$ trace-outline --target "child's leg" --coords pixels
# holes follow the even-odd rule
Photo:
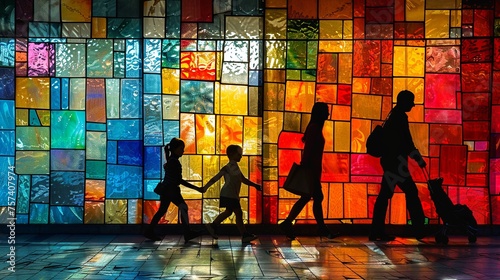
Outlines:
[[[243,213],[241,208],[235,208],[234,210],[233,208],[234,215],[235,213],[236,223],[237,227],[241,235],[244,235],[246,232],[245,225],[244,227],[242,216]]]
[[[224,211],[218,215],[212,223],[213,226],[216,227],[219,225],[233,213],[233,210],[229,208],[226,208],[225,211]]]
[[[187,204],[183,201],[183,202],[177,205],[180,214],[181,222],[186,233],[190,231],[189,217],[188,214],[188,208]]]
[[[169,207],[171,201],[164,196],[161,196],[160,199],[160,204],[159,208],[153,217],[151,221],[149,226],[149,230],[153,231],[154,227],[158,224],[160,219],[165,215]]]

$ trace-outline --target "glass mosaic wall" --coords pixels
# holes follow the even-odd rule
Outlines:
[[[263,185],[263,193],[243,185],[241,194],[245,220],[249,223],[275,224],[286,216],[296,197],[281,188],[292,162],[300,160],[300,138],[310,117],[310,110],[315,100],[329,103],[332,113],[323,130],[326,140],[323,177],[324,211],[328,223],[368,224],[382,175],[378,160],[366,154],[365,141],[370,131],[383,120],[394,104],[396,93],[405,88],[416,93],[416,106],[409,115],[415,143],[429,164],[431,177],[443,176],[446,190],[454,202],[469,205],[480,224],[500,224],[500,4],[492,0],[335,0],[237,0],[2,0],[0,5],[0,221],[4,223],[15,214],[19,224],[148,224],[160,203],[152,189],[163,176],[162,165],[165,161],[162,148],[173,137],[180,137],[186,141],[186,153],[181,159],[185,179],[201,187],[226,163],[225,148],[230,144],[240,144],[245,152],[240,167],[248,178]],[[193,224],[211,222],[218,213],[220,182],[203,194],[183,188]],[[425,212],[431,223],[439,222],[422,173],[413,163],[412,173],[418,185]],[[407,224],[404,195],[397,191],[390,203],[388,223]],[[178,223],[177,209],[172,205],[161,223]],[[301,223],[313,222],[312,208],[309,204],[298,218]]]

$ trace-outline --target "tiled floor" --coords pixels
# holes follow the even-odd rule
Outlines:
[[[243,245],[237,236],[220,236],[218,242],[206,234],[185,245],[182,236],[170,235],[158,242],[151,242],[139,235],[26,235],[16,236],[15,253],[15,272],[11,272],[8,260],[11,245],[7,244],[7,236],[3,234],[0,243],[1,254],[5,260],[0,263],[0,279],[7,279],[443,279],[500,279],[500,237],[479,237],[476,244],[468,244],[465,236],[452,236],[448,245],[436,245],[432,237],[420,242],[411,238],[399,238],[389,243],[369,242],[366,236],[344,237],[326,241],[315,237],[300,237],[290,242],[280,235],[273,236],[267,235],[261,236],[251,244]]]

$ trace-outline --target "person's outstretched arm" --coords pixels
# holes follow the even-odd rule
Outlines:
[[[209,187],[210,187],[215,183],[224,175],[226,166],[225,168],[225,166],[213,177],[212,177],[202,189],[202,191],[203,193],[207,191]]]
[[[180,182],[180,184],[186,187],[197,191],[202,192],[203,188],[196,186],[190,183],[183,179],[181,179]]]
[[[246,184],[246,185],[255,187],[256,189],[260,191],[262,190],[262,186],[259,185],[251,181],[242,175],[242,183]]]

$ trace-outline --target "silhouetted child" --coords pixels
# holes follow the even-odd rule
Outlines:
[[[227,147],[226,153],[230,161],[212,178],[211,178],[203,188],[203,193],[205,191],[223,176],[224,176],[224,183],[220,193],[220,207],[225,209],[225,211],[219,214],[211,224],[206,224],[207,230],[213,238],[217,239],[218,237],[216,233],[217,227],[227,218],[233,213],[235,214],[237,227],[242,237],[242,242],[247,243],[257,238],[257,236],[246,231],[242,217],[243,213],[241,208],[239,195],[241,187],[241,183],[254,187],[258,190],[262,190],[261,186],[245,178],[238,165],[242,157],[242,148],[237,145],[231,145]]]
[[[200,233],[190,229],[188,213],[188,207],[182,196],[180,189],[180,185],[202,192],[202,188],[196,186],[186,181],[182,177],[182,166],[179,159],[184,153],[185,144],[182,139],[174,138],[164,147],[165,155],[167,161],[164,165],[165,175],[163,182],[162,192],[160,195],[160,207],[153,217],[150,224],[144,234],[145,237],[152,240],[161,240],[161,238],[156,235],[154,229],[158,222],[166,213],[171,202],[175,204],[178,208],[181,220],[184,230],[184,240],[186,242],[200,235]]]

